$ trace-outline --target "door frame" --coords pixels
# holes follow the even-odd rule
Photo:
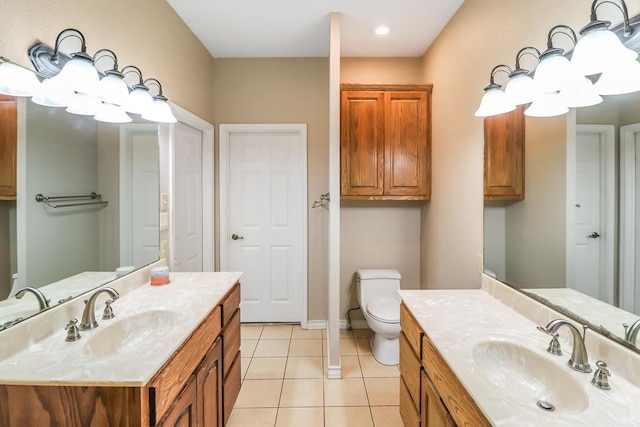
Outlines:
[[[202,153],[202,252],[203,271],[215,271],[215,239],[214,216],[215,201],[214,196],[215,181],[214,177],[215,171],[214,146],[214,126],[203,119],[174,103],[170,103],[171,109],[177,120],[202,132],[203,136]],[[175,128],[174,124],[160,124],[160,156],[161,180],[160,184],[161,192],[168,194],[169,202],[169,231],[168,236],[161,231],[161,254],[162,252],[162,240],[168,238],[169,244],[167,257],[170,269],[174,269],[174,260],[173,253],[175,246],[175,201]],[[170,171],[167,178],[163,178],[162,170]]]
[[[228,271],[230,267],[229,222],[230,214],[229,210],[230,182],[229,174],[230,170],[230,137],[231,133],[280,132],[297,132],[301,146],[301,156],[302,192],[301,199],[304,203],[303,216],[303,239],[302,243],[303,257],[303,275],[305,279],[301,286],[301,293],[300,322],[302,328],[307,329],[308,295],[308,264],[307,260],[308,244],[307,238],[308,234],[307,171],[307,124],[219,124],[219,153],[220,205],[220,271]]]
[[[635,283],[636,269],[635,263],[636,241],[636,175],[640,172],[636,170],[636,145],[634,135],[640,131],[640,123],[620,127],[620,196],[619,263],[619,307],[632,313],[636,313],[640,308],[635,305],[636,297]]]
[[[575,276],[573,272],[575,257],[574,247],[575,243],[575,237],[573,229],[575,225],[576,181],[576,167],[577,133],[595,133],[600,135],[603,142],[600,148],[601,212],[602,234],[600,284],[600,299],[615,305],[616,299],[615,283],[616,275],[615,263],[616,233],[616,217],[617,213],[616,204],[615,155],[615,125],[594,125],[576,124],[574,138],[567,138],[567,175],[566,248],[567,252],[566,261],[566,271],[567,287],[575,289]],[[603,283],[611,284],[603,287]]]

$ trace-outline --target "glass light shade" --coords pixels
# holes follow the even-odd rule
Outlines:
[[[73,97],[69,105],[66,109],[67,112],[80,115],[96,115],[99,110],[101,106],[101,101],[94,96],[83,93],[76,93]]]
[[[547,55],[541,55],[541,60],[535,71],[534,81],[538,88],[543,93],[548,93],[562,90],[569,83],[571,78],[570,63],[568,59],[562,55],[562,51],[558,49],[557,52]]]
[[[640,90],[640,64],[635,60],[615,69],[611,69],[604,71],[594,86],[595,91],[602,95],[618,95],[635,92]]]
[[[123,106],[126,111],[130,113],[139,114],[143,114],[150,109],[153,103],[153,98],[149,93],[149,89],[144,86],[136,85],[130,93],[129,93],[127,101],[125,102]]]
[[[482,98],[481,103],[474,115],[477,117],[486,117],[501,114],[515,110],[516,106],[506,95],[500,88],[498,85],[491,85],[485,89],[485,93]]]
[[[505,93],[510,100],[516,105],[520,105],[532,102],[537,93],[538,93],[536,83],[535,85],[534,81],[525,71],[518,73],[513,73],[510,78],[505,88]]]
[[[636,52],[625,47],[617,36],[612,32],[608,30],[608,23],[604,22],[587,25],[581,32],[583,36],[577,43],[574,49],[571,62],[575,69],[584,76],[597,74],[607,70],[614,69],[629,61],[636,59],[638,55]]]
[[[569,109],[563,101],[562,97],[557,92],[551,92],[549,93],[545,93],[541,95],[525,110],[524,114],[531,117],[550,117],[562,115],[568,113]]]
[[[34,103],[45,106],[52,107],[67,107],[73,100],[75,93],[67,86],[63,86],[57,85],[49,79],[45,79],[40,85],[39,89],[31,99]]]
[[[166,98],[160,97],[155,97],[151,106],[142,116],[143,119],[156,122],[165,123],[176,123],[177,121],[173,114],[169,105],[166,101]]]
[[[129,92],[128,87],[122,76],[117,73],[107,71],[105,76],[100,81],[98,87],[97,96],[101,98],[105,102],[121,106],[125,104],[129,97]]]
[[[576,76],[568,86],[560,92],[560,94],[566,106],[570,108],[586,107],[598,104],[603,101],[602,97],[596,91],[592,82],[587,77],[581,76]]]
[[[95,120],[103,122],[114,123],[127,123],[132,121],[131,117],[127,115],[123,108],[111,103],[103,102],[97,113],[94,117]]]
[[[60,72],[51,79],[57,84],[66,85],[76,92],[87,94],[96,94],[99,82],[99,77],[98,72],[94,66],[91,57],[82,53],[77,53],[72,55],[72,59],[68,61]]]
[[[38,90],[40,83],[35,74],[29,70],[9,62],[0,63],[0,93],[3,94],[13,96],[33,96]]]

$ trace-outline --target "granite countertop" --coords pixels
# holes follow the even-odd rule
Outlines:
[[[172,272],[170,284],[159,286],[149,286],[148,281],[121,292],[121,297],[112,304],[116,318],[108,320],[100,320],[107,294],[100,295],[96,308],[96,318],[99,323],[98,328],[88,331],[80,331],[81,339],[74,342],[65,342],[66,333],[64,327],[69,319],[69,313],[76,313],[73,317],[80,318],[83,306],[65,304],[59,308],[54,308],[0,333],[3,346],[12,346],[7,337],[17,337],[22,331],[26,342],[12,344],[21,347],[12,352],[5,349],[6,356],[0,362],[0,384],[58,385],[123,385],[144,386],[215,307],[239,279],[242,273],[234,272],[202,273],[186,273]],[[99,334],[117,322],[137,316],[139,320],[128,346],[119,349],[112,355],[100,356],[88,347],[102,339],[91,340],[92,336]],[[53,322],[57,327],[44,333],[39,329],[50,328]],[[109,285],[117,289],[120,278]],[[146,318],[140,313],[150,313]],[[167,323],[158,326],[158,321]]]

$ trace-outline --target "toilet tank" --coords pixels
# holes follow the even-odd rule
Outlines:
[[[392,269],[362,269],[357,271],[357,294],[360,305],[363,306],[365,302],[372,298],[387,297],[399,298],[397,292],[400,288],[400,282],[401,276],[398,270]]]

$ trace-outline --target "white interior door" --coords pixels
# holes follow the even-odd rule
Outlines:
[[[573,262],[574,289],[609,303],[614,304],[614,243],[615,239],[613,205],[614,190],[613,167],[608,166],[608,159],[613,160],[611,152],[614,146],[612,126],[598,127],[578,126],[576,144],[575,173],[575,198]]]
[[[174,128],[174,164],[175,168],[174,183],[174,236],[175,246],[173,254],[174,258],[174,271],[185,271],[194,272],[203,271],[203,214],[202,186],[203,132],[193,128],[179,121]]]
[[[121,177],[122,181],[120,206],[122,231],[121,236],[121,265],[143,266],[158,259],[159,253],[159,202],[158,198],[159,186],[159,154],[157,126],[132,125],[123,129],[124,139],[121,143]]]
[[[221,218],[222,231],[221,254],[221,266],[232,271],[242,271],[241,290],[241,321],[246,322],[306,322],[306,290],[307,282],[306,259],[306,125],[221,125],[221,158],[221,162],[227,162],[224,200],[220,201],[226,204],[225,219]]]

